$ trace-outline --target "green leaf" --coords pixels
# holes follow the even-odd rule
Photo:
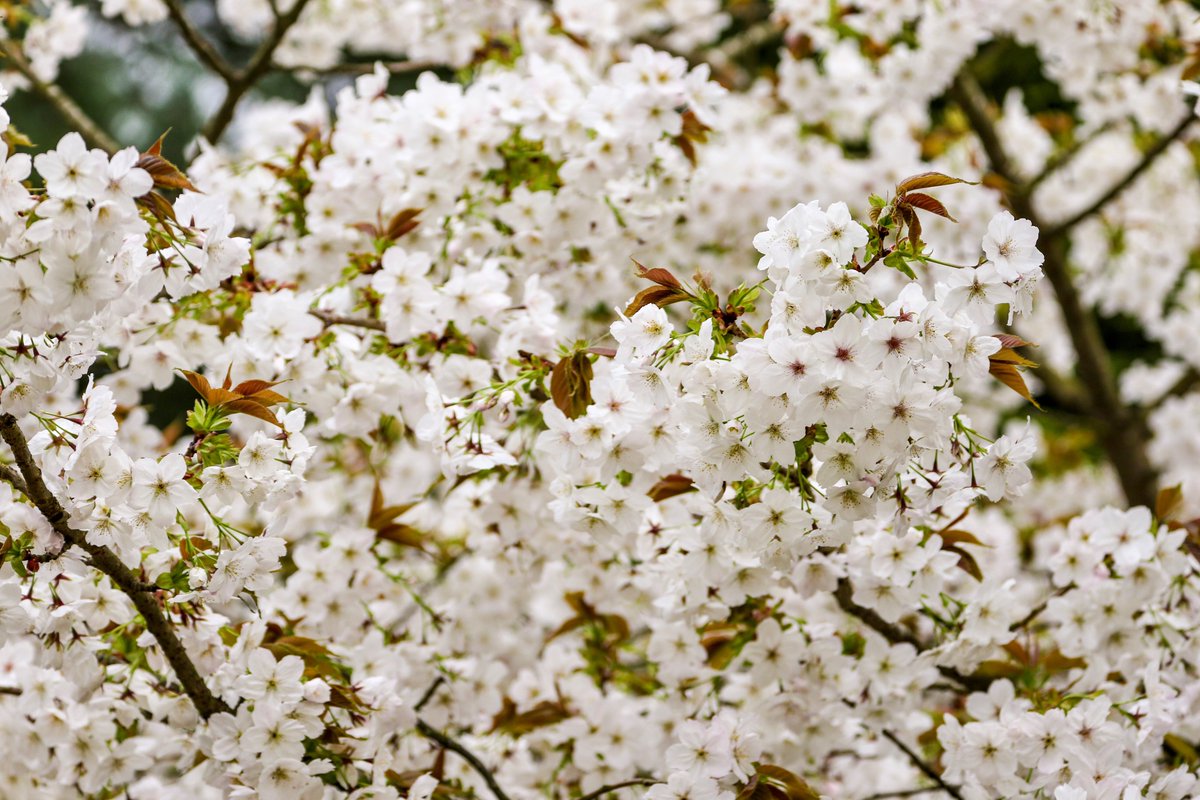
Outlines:
[[[908,261],[900,251],[896,250],[891,253],[883,259],[883,263],[887,266],[900,272],[906,276],[911,280],[916,280],[917,276],[908,263]]]

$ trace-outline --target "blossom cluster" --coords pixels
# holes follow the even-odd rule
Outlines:
[[[481,0],[292,4],[218,1],[215,21],[235,40],[275,42],[265,63],[331,89],[297,105],[248,101],[227,142],[200,141],[186,170],[150,147],[95,148],[93,132],[72,133],[36,156],[20,152],[19,118],[0,150],[0,745],[3,797],[394,798],[789,800],[909,796],[1180,800],[1198,794],[1197,508],[1193,387],[1198,189],[1185,126],[1170,134],[1199,33],[1186,3],[774,1],[751,26],[743,3]],[[5,22],[30,69],[13,83],[37,92],[84,44],[84,9],[59,0]],[[1073,117],[1033,113],[1019,90],[981,108],[971,58],[992,48],[1033,48]],[[1095,313],[1137,324],[1153,356],[1111,375]],[[104,0],[105,24],[172,26],[193,10],[174,0]],[[330,70],[354,53],[435,64],[400,95],[387,90],[398,61],[329,82]],[[777,50],[770,74],[738,74],[739,48]],[[1124,430],[1134,439],[1162,491],[1146,498]],[[1087,211],[1102,185],[1114,198]]]

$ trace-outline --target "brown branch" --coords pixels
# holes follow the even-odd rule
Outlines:
[[[904,798],[916,796],[932,792],[939,792],[944,790],[938,786],[930,786],[928,787],[919,787],[903,790],[890,791],[873,794],[863,799],[866,800],[887,800],[891,798]]]
[[[920,651],[925,649],[920,641],[912,634],[895,625],[889,623],[872,610],[857,604],[852,598],[853,590],[852,583],[846,578],[840,578],[833,594],[840,608],[846,613],[855,617],[884,637],[892,645],[906,643],[911,645]]]
[[[856,618],[881,635],[892,645],[904,643],[913,646],[919,653],[930,649],[914,635],[907,631],[884,620],[877,612],[857,604],[852,598],[853,588],[848,578],[840,578],[834,596],[840,608],[846,613]],[[986,691],[991,681],[986,678],[970,675],[965,675],[952,667],[938,665],[937,669],[944,676],[970,691]]]
[[[1196,118],[1194,113],[1190,108],[1186,115],[1166,134],[1162,136],[1149,148],[1144,152],[1139,162],[1088,206],[1068,218],[1053,225],[1044,235],[1048,238],[1057,238],[1068,232],[1080,223],[1098,212],[1127,189],[1177,140],[1183,135]]]
[[[226,96],[218,110],[203,128],[202,134],[211,144],[216,142],[232,120],[240,100],[271,68],[273,55],[290,29],[299,19],[310,0],[295,0],[289,9],[276,15],[271,32],[261,44],[245,68],[226,78],[227,88]]]
[[[1086,136],[1080,139],[1048,160],[1041,171],[1026,183],[1025,187],[1028,192],[1032,192],[1037,186],[1073,161],[1076,156],[1089,144],[1101,135],[1111,130],[1114,125],[1110,122],[1105,122]]]
[[[660,780],[651,778],[636,778],[609,785],[603,786],[576,799],[577,800],[598,800],[605,795],[623,788],[635,786],[653,786],[664,782]]]
[[[13,40],[2,40],[0,44],[0,50],[11,66],[29,81],[34,91],[50,103],[68,123],[70,127],[79,132],[89,146],[102,149],[111,155],[120,150],[120,145],[70,97],[54,83],[48,83],[40,79]]]
[[[4,465],[0,465],[0,479],[10,484],[19,492],[23,495],[29,497],[29,492],[18,472],[9,467]]]
[[[957,788],[947,783],[938,772],[915,752],[900,740],[897,736],[887,729],[882,729],[881,734],[899,748],[920,771],[936,783],[941,790],[949,794],[957,800],[965,800]]]
[[[203,64],[223,78],[228,85],[237,79],[237,71],[218,52],[189,20],[183,7],[183,0],[164,0],[170,17],[191,50]]]
[[[445,749],[454,752],[465,760],[482,778],[497,800],[510,800],[498,784],[489,768],[464,746],[444,733],[438,731],[418,718],[416,726],[417,731],[423,736],[435,742]]]
[[[386,331],[386,325],[381,321],[373,319],[338,315],[321,309],[311,309],[308,313],[322,321],[327,327],[335,325],[343,325],[379,331]]]
[[[1077,358],[1077,373],[1090,399],[1090,420],[1097,430],[1099,439],[1117,475],[1126,499],[1130,504],[1152,507],[1156,496],[1157,475],[1145,451],[1149,437],[1144,418],[1121,402],[1108,351],[1101,338],[1098,321],[1090,308],[1086,307],[1073,281],[1067,257],[1066,227],[1059,225],[1052,230],[1036,211],[1031,194],[1023,184],[1002,142],[988,110],[987,101],[974,77],[965,69],[956,76],[949,94],[961,108],[980,142],[991,168],[1005,183],[1004,194],[1014,213],[1029,220],[1043,232],[1040,243],[1044,256],[1043,271],[1052,286]]]
[[[1151,408],[1157,408],[1163,404],[1168,399],[1185,395],[1197,388],[1200,384],[1200,372],[1193,367],[1189,366],[1182,376],[1156,401],[1150,405]]]
[[[41,473],[15,417],[3,413],[0,417],[0,436],[8,445],[24,479],[28,497],[54,529],[69,544],[87,552],[92,566],[104,573],[120,589],[127,595],[143,618],[147,629],[156,639],[164,655],[199,714],[205,718],[219,712],[230,712],[228,705],[210,691],[160,607],[153,593],[154,587],[139,580],[109,548],[88,542],[85,533],[74,529],[68,523],[66,514],[60,503],[43,481]]]
[[[445,62],[436,60],[404,60],[388,62],[352,62],[340,63],[326,67],[294,66],[286,68],[298,72],[306,72],[321,76],[336,75],[362,75],[374,73],[376,63],[382,63],[383,67],[392,75],[409,74],[415,72],[420,72],[446,67]],[[272,69],[285,69],[277,64],[272,64]]]

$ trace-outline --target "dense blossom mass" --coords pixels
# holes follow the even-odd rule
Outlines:
[[[893,797],[1174,800],[1200,795],[1200,469],[1200,225],[1199,141],[1190,132],[1200,64],[1200,16],[1181,0],[775,0],[589,0],[221,1],[51,0],[5,10],[4,83],[66,116],[75,132],[34,147],[4,110],[0,118],[0,614],[0,796],[7,798],[285,798],[565,800],[881,800]],[[180,168],[154,142],[116,142],[56,86],[59,70],[102,26],[179,39],[227,93]],[[981,81],[987,63],[1019,58],[1034,68],[1043,100]],[[254,83],[276,69],[315,87],[303,105],[259,98]]]

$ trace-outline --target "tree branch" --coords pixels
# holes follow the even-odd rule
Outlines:
[[[1111,130],[1113,126],[1111,122],[1105,122],[1086,136],[1075,142],[1066,149],[1047,161],[1042,170],[1025,184],[1026,191],[1031,192],[1045,180],[1067,165],[1089,144],[1099,136]]]
[[[920,771],[936,783],[941,790],[949,794],[957,800],[965,800],[957,787],[947,784],[940,774],[918,754],[911,749],[889,730],[882,729],[881,734],[899,748]]]
[[[461,744],[443,733],[436,730],[422,720],[418,719],[416,729],[422,735],[463,758],[482,778],[497,800],[509,800],[509,798],[497,783],[493,774],[477,757]]]
[[[43,481],[41,473],[15,417],[3,413],[0,417],[0,436],[10,447],[28,490],[26,494],[53,528],[69,544],[87,552],[93,566],[108,576],[111,581],[128,596],[144,619],[147,630],[154,636],[164,655],[199,714],[205,718],[219,712],[230,712],[231,708],[210,691],[160,607],[153,593],[154,587],[139,580],[110,549],[88,542],[84,533],[74,529],[68,523],[64,509]]]
[[[1037,213],[1028,190],[1023,184],[1001,141],[987,107],[987,101],[974,77],[965,68],[955,78],[949,93],[963,111],[980,142],[992,169],[1006,184],[1004,195],[1016,215],[1028,219],[1043,232],[1040,243],[1044,256],[1043,270],[1052,286],[1077,357],[1077,373],[1088,394],[1093,412],[1090,416],[1109,461],[1116,472],[1126,499],[1130,504],[1152,507],[1156,496],[1157,475],[1145,451],[1149,437],[1144,418],[1121,402],[1108,351],[1103,342],[1095,315],[1085,306],[1073,281],[1067,259],[1066,234],[1070,227],[1057,226],[1052,230]]]
[[[170,17],[177,27],[188,46],[202,63],[221,77],[229,84],[237,80],[237,71],[230,65],[192,24],[186,15],[183,5],[183,0],[164,0]]]
[[[939,792],[944,790],[938,786],[930,786],[928,787],[919,787],[903,790],[883,792],[870,795],[863,800],[887,800],[891,798],[904,798],[916,796],[933,792]]]
[[[16,42],[10,39],[0,41],[0,50],[13,68],[29,81],[34,91],[51,104],[68,123],[70,127],[79,132],[89,146],[99,148],[112,155],[121,149],[118,143],[107,133],[69,96],[55,84],[45,82],[38,77],[20,50]]]
[[[651,778],[636,778],[617,783],[603,786],[576,799],[579,800],[598,800],[605,795],[623,788],[635,786],[650,786],[662,783],[663,781]]]
[[[386,325],[381,321],[373,319],[338,315],[321,309],[310,309],[308,313],[322,321],[327,327],[335,325],[343,325],[379,331],[386,331]]]
[[[273,55],[285,37],[288,31],[299,19],[310,0],[294,0],[292,6],[286,11],[277,14],[271,32],[261,44],[244,69],[226,77],[227,89],[226,97],[217,111],[204,127],[202,134],[211,144],[216,142],[232,120],[238,104],[242,98],[271,68]]]
[[[855,617],[884,637],[892,645],[906,643],[911,645],[920,651],[925,649],[919,639],[907,631],[887,622],[874,611],[859,605],[852,599],[853,587],[848,578],[840,578],[833,594],[840,608],[846,613]]]
[[[326,67],[295,66],[288,68],[298,72],[307,72],[322,76],[335,75],[366,75],[374,72],[376,63],[382,63],[383,67],[392,75],[408,74],[441,68],[446,66],[444,62],[435,60],[402,60],[404,61],[358,62],[345,62]],[[272,69],[283,69],[278,64],[272,64]]]
[[[928,649],[917,637],[901,628],[886,621],[874,611],[857,604],[852,598],[853,588],[848,578],[840,578],[834,596],[840,608],[846,613],[858,619],[881,635],[892,645],[904,643],[911,645],[920,653]],[[937,669],[945,677],[955,682],[969,691],[986,691],[991,682],[989,679],[970,675],[965,675],[952,667],[939,665]]]
[[[1064,220],[1053,225],[1045,234],[1047,238],[1057,238],[1068,232],[1077,225],[1098,212],[1127,189],[1177,140],[1183,135],[1196,118],[1194,113],[1190,108],[1187,113],[1175,126],[1172,130],[1158,139],[1143,155],[1139,162],[1088,206]]]

